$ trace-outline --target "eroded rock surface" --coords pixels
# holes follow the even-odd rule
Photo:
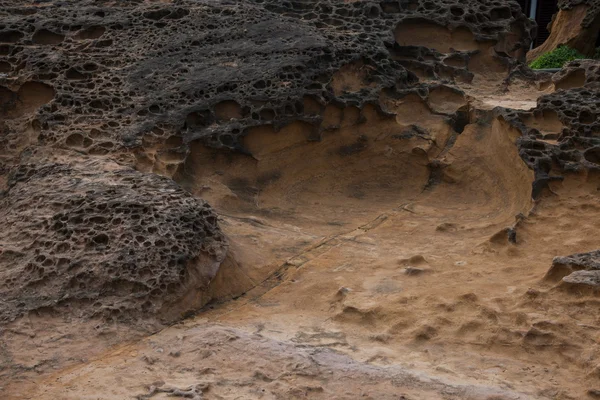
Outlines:
[[[536,179],[533,186],[533,196],[537,197],[551,186],[552,182],[561,181],[574,175],[587,176],[592,183],[600,170],[600,111],[597,107],[600,103],[600,62],[596,60],[579,60],[568,63],[551,78],[555,92],[539,97],[537,108],[525,113],[505,112],[504,116],[524,134],[518,141],[521,157],[536,171]],[[546,276],[551,281],[562,281],[570,288],[585,292],[598,290],[598,266],[600,262],[599,250],[555,258]]]
[[[2,247],[0,255],[1,296],[0,321],[5,323],[32,311],[54,310],[79,316],[94,316],[125,321],[157,315],[167,321],[181,318],[181,313],[201,306],[208,300],[203,294],[225,256],[227,244],[218,227],[216,215],[207,204],[192,197],[168,179],[138,172],[110,161],[72,157],[68,162],[52,161],[21,164],[12,171],[7,190],[0,200],[0,215],[5,224],[0,236]]]
[[[600,101],[598,81],[600,74],[600,62],[592,60],[570,62],[552,77],[553,85],[557,91],[540,96],[534,109],[526,112],[498,108],[499,115],[521,131],[522,135],[517,142],[522,159],[536,172],[536,179],[533,185],[533,197],[537,198],[550,181],[564,179],[562,173],[592,171],[598,170],[600,159],[596,155],[600,141],[598,134],[600,126],[598,105]]]
[[[5,199],[7,209],[28,195],[28,190],[50,196],[43,204],[60,204],[60,208],[24,218],[17,213],[11,229],[53,246],[81,246],[82,255],[102,253],[84,271],[76,272],[78,260],[59,261],[56,256],[33,249],[24,250],[25,243],[13,243],[17,257],[9,262],[28,267],[11,277],[6,289],[19,296],[26,295],[16,283],[51,288],[47,276],[57,276],[57,285],[42,303],[15,305],[32,301],[34,290],[27,301],[15,301],[10,314],[84,295],[87,290],[103,297],[114,276],[122,281],[120,292],[140,291],[140,304],[153,311],[162,307],[145,303],[150,293],[158,299],[167,286],[171,294],[189,263],[210,241],[221,242],[214,215],[199,202],[185,205],[199,210],[179,210],[177,203],[160,205],[192,221],[190,226],[174,224],[180,219],[158,213],[159,225],[173,235],[164,242],[140,236],[142,214],[130,214],[118,220],[127,228],[112,223],[116,218],[98,217],[99,229],[119,229],[120,234],[89,228],[89,218],[70,197],[75,193],[46,192],[46,185],[59,186],[68,179],[81,180],[79,185],[98,186],[99,198],[84,198],[91,213],[97,200],[110,212],[115,197],[105,197],[112,178],[120,182],[114,187],[117,198],[132,188],[133,204],[143,204],[150,195],[148,186],[168,183],[136,172],[101,173],[106,166],[94,157],[109,157],[142,170],[182,178],[189,167],[190,144],[247,154],[263,151],[242,141],[255,127],[275,133],[285,127],[299,126],[308,141],[320,141],[324,132],[359,125],[374,118],[392,127],[397,103],[413,103],[427,114],[446,116],[459,133],[466,123],[467,103],[463,91],[440,84],[420,84],[413,70],[443,82],[471,81],[488,60],[503,72],[516,66],[530,44],[533,27],[516,3],[408,2],[308,2],[248,1],[230,2],[190,1],[113,4],[90,1],[68,4],[48,2],[37,7],[4,0],[0,30],[0,85],[3,179],[13,170]],[[443,148],[447,133],[436,139],[409,114],[402,118],[410,129],[390,141],[392,147],[415,136]],[[85,156],[50,165],[36,158],[34,148],[40,146],[63,148]],[[29,233],[26,224],[37,218],[58,218],[58,226],[77,219],[85,228],[53,228]],[[113,259],[139,241],[154,252],[141,262],[150,270],[128,257],[111,261],[103,259],[110,252]],[[341,144],[337,152],[341,157],[361,153],[377,132],[360,134],[355,143]],[[200,274],[208,282],[223,254],[216,252]],[[279,179],[281,173],[268,171],[259,181],[264,185]],[[106,281],[89,276],[89,269],[106,273]],[[87,165],[100,168],[92,177],[85,175]],[[130,261],[148,277],[128,271]],[[171,242],[175,237],[190,242],[179,247]],[[22,153],[33,154],[24,165],[19,159]],[[189,237],[195,228],[205,233],[195,239]],[[428,42],[433,31],[438,36],[434,46]],[[78,294],[65,292],[63,284],[76,289]],[[62,243],[65,229],[73,243]],[[156,241],[174,251],[157,250]],[[132,181],[120,180],[121,174],[130,174]],[[19,181],[25,170],[33,177]],[[365,196],[355,189],[351,196]],[[182,191],[180,201],[189,201]],[[113,306],[124,311],[131,306]]]
[[[94,333],[98,316],[115,323],[158,319],[169,323],[215,299],[235,299],[230,303],[207,307],[199,318],[243,324],[244,335],[214,325],[203,331],[175,326],[173,337],[148,338],[147,346],[113,353],[115,366],[122,355],[136,357],[127,376],[117,374],[119,396],[185,395],[262,396],[266,387],[273,396],[342,398],[339,383],[392,379],[387,365],[407,361],[394,353],[410,354],[417,365],[433,364],[448,380],[410,375],[396,383],[412,397],[426,393],[433,398],[567,398],[581,388],[550,388],[564,373],[559,369],[522,379],[524,348],[528,362],[538,363],[539,349],[553,349],[544,364],[562,365],[595,339],[574,328],[582,344],[568,344],[566,332],[539,309],[552,310],[538,290],[528,289],[549,265],[548,249],[538,243],[548,225],[528,226],[533,200],[553,195],[554,184],[574,178],[592,180],[599,164],[597,63],[576,61],[554,76],[532,72],[523,63],[535,29],[516,3],[493,1],[215,1],[45,2],[33,5],[0,0],[0,186],[0,215],[8,223],[0,236],[1,322],[4,327],[0,376],[21,393],[51,399],[68,384],[74,399],[89,387],[87,374],[63,376],[43,386],[37,375],[81,361],[63,350],[84,348],[64,326],[76,320]],[[255,360],[272,353],[274,366],[295,351],[303,359],[329,347],[358,360],[338,375],[339,361],[322,364],[335,370],[329,380],[319,368],[312,377],[292,368],[291,374],[257,370]],[[98,377],[94,391],[102,392],[114,376],[104,370],[102,358],[87,371]],[[568,275],[579,282],[594,283],[593,269],[584,266]],[[539,268],[534,278],[522,275],[518,256]],[[482,343],[491,358],[477,364],[464,353],[482,355]],[[525,97],[524,105],[504,107],[512,94]],[[371,395],[388,395],[392,389],[386,384],[374,386]],[[573,373],[592,369],[594,352]],[[591,249],[564,244],[562,255]],[[138,373],[154,367],[152,378],[141,383]],[[37,340],[31,352],[20,336]],[[219,358],[219,372],[203,365]],[[592,200],[582,211],[586,218],[596,206]],[[498,348],[517,352],[496,359]],[[577,257],[595,261],[595,252]],[[113,344],[126,339],[113,332]],[[37,325],[52,320],[46,332]],[[182,382],[161,382],[176,375]],[[53,332],[61,331],[59,346]],[[258,343],[256,352],[243,352]]]
[[[527,56],[528,61],[532,61],[540,56],[561,46],[566,45],[577,50],[587,56],[593,56],[595,51],[598,35],[600,31],[600,1],[596,0],[558,0],[559,12],[554,15],[549,27],[550,35],[546,41],[541,45],[529,52]]]
[[[549,270],[545,278],[553,282],[563,282],[563,286],[575,292],[598,292],[600,289],[600,250],[585,253],[581,253],[563,257],[556,257],[553,261],[552,266]]]
[[[321,119],[320,113],[306,109],[302,97],[308,96],[320,107],[333,102],[359,106],[375,101],[383,88],[404,87],[417,79],[398,64],[416,65],[443,77],[473,77],[468,65],[472,57],[493,56],[507,64],[514,62],[509,55],[523,56],[529,45],[531,25],[514,2],[499,6],[496,2],[461,3],[351,2],[202,2],[180,1],[175,4],[128,4],[105,6],[97,2],[79,2],[75,5],[49,3],[39,7],[19,6],[18,2],[4,1],[4,28],[0,33],[5,92],[25,82],[40,82],[50,85],[56,92],[55,101],[40,110],[34,122],[42,143],[55,143],[93,155],[104,154],[141,145],[143,137],[161,137],[173,149],[196,139],[215,147],[240,148],[239,139],[250,126],[269,124],[281,125],[298,119],[313,123]],[[439,50],[417,39],[427,39],[432,30],[441,33]]]

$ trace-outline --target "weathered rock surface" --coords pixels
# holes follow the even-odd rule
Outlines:
[[[446,115],[459,132],[466,122],[466,102],[460,89],[418,83],[417,73],[446,83],[471,81],[476,74],[487,72],[485,63],[490,60],[498,71],[508,71],[524,59],[534,28],[516,3],[443,1],[439,2],[230,1],[179,1],[171,3],[81,1],[75,4],[48,2],[33,6],[16,1],[0,1],[0,82],[1,184],[8,185],[1,210],[10,221],[4,233],[5,297],[9,299],[3,318],[8,320],[23,312],[44,307],[90,302],[79,311],[89,316],[105,310],[125,314],[140,310],[157,313],[175,301],[197,306],[203,304],[202,293],[224,256],[225,246],[212,211],[166,180],[95,158],[111,158],[141,170],[172,176],[182,169],[192,143],[249,155],[241,140],[253,126],[270,126],[275,130],[300,121],[310,131],[309,140],[319,140],[323,130],[337,127],[331,111],[351,107],[360,112],[368,104],[390,118],[394,113],[379,103],[383,90],[390,99],[416,98],[437,115]],[[58,162],[47,162],[34,151],[39,147],[72,150]],[[194,287],[199,299],[188,300],[185,292]],[[25,200],[36,199],[35,206],[26,207]],[[355,152],[363,147],[349,147],[341,150]]]
[[[587,86],[591,89],[597,90],[600,83],[600,62],[596,60],[576,60],[568,63],[559,71],[553,75],[552,80],[557,90],[575,88],[583,86]]]
[[[529,112],[516,113],[505,109],[500,112],[512,125],[521,130],[522,137],[517,140],[521,157],[535,171],[536,177],[533,186],[533,195],[536,199],[546,190],[553,181],[561,181],[570,175],[588,176],[593,180],[600,170],[600,60],[578,60],[569,63],[560,71],[553,75],[551,80],[556,91],[539,98],[537,107]],[[564,257],[556,257],[546,276],[549,281],[563,281],[568,287],[588,290],[597,288],[600,281],[600,251],[596,250],[586,253],[579,253]]]
[[[35,5],[0,0],[0,216],[8,223],[0,235],[0,334],[6,344],[0,353],[0,372],[5,380],[20,384],[32,377],[80,361],[63,348],[78,349],[80,338],[62,338],[58,345],[54,333],[75,321],[87,326],[83,332],[96,331],[91,316],[129,322],[146,317],[174,321],[212,297],[249,294],[188,322],[205,326],[207,320],[240,321],[248,333],[240,349],[228,328],[180,330],[178,323],[166,342],[148,338],[148,352],[135,355],[134,347],[110,357],[128,356],[128,367],[99,372],[95,391],[103,393],[114,372],[122,397],[133,393],[198,395],[210,386],[220,396],[264,396],[265,387],[278,397],[309,396],[317,392],[336,399],[341,382],[356,382],[345,389],[350,399],[365,382],[382,383],[381,394],[398,397],[396,389],[386,387],[399,343],[418,348],[453,382],[465,378],[454,374],[454,364],[443,365],[427,344],[453,343],[442,353],[445,364],[452,348],[464,362],[466,348],[515,348],[520,358],[524,346],[537,356],[536,345],[573,352],[564,356],[571,361],[582,348],[564,345],[564,335],[539,305],[514,305],[513,293],[544,297],[526,286],[542,274],[554,253],[542,261],[532,259],[551,252],[545,242],[535,246],[547,224],[522,236],[520,230],[536,198],[551,191],[553,181],[597,172],[598,65],[588,61],[572,63],[553,77],[528,70],[522,62],[535,29],[513,1],[129,1],[38,2]],[[561,391],[536,392],[535,381],[555,382],[564,358],[543,358],[545,364],[557,362],[556,375],[533,375],[522,382],[524,361],[488,370],[491,359],[461,364],[474,380],[482,379],[479,367],[494,381],[477,388],[410,380],[394,385],[433,392],[439,399],[489,396],[562,397]],[[324,372],[281,374],[274,357],[264,357],[274,345],[288,360],[296,346],[318,355],[323,347],[330,346],[367,361],[351,372],[346,363],[326,363],[331,378],[323,380]],[[471,95],[480,90],[494,103],[515,87],[509,78],[522,79],[534,93],[527,97],[527,107],[478,109]],[[33,391],[45,392],[42,398],[79,385],[75,376],[53,380],[55,391],[42,384]],[[517,255],[537,265],[535,278],[515,276]],[[596,282],[593,268],[573,266],[570,275],[586,285]],[[217,224],[217,214],[198,196],[209,200],[222,213],[221,228],[232,236],[227,241]],[[80,388],[69,393],[92,395],[87,375]],[[595,265],[596,253],[582,256],[581,265]],[[23,351],[23,335],[40,343]],[[505,370],[518,371],[504,382],[495,380]],[[243,353],[256,342],[266,343],[257,352]],[[544,87],[545,93],[534,109],[526,111]],[[178,376],[181,382],[172,386],[160,380]],[[115,323],[113,344],[123,340]],[[503,390],[517,380],[522,388]],[[48,315],[70,316],[58,322]],[[151,382],[155,390],[137,390]],[[211,375],[206,387],[197,380]],[[258,366],[270,364],[265,375]]]
[[[596,292],[600,290],[600,249],[586,253],[579,253],[564,257],[556,257],[553,261],[553,263],[545,278],[554,282],[562,282],[565,287],[580,292]]]
[[[566,173],[589,171],[597,171],[600,166],[600,159],[597,155],[600,150],[600,139],[597,134],[600,130],[599,110],[600,98],[599,84],[600,74],[600,62],[592,60],[580,60],[569,63],[552,77],[552,81],[557,91],[542,96],[538,99],[536,108],[530,111],[522,112],[506,109],[498,109],[497,113],[520,131],[522,135],[517,141],[521,157],[536,172],[536,179],[533,185],[533,197],[537,198],[550,181],[563,179],[561,172]]]
[[[554,280],[560,279],[576,271],[582,270],[595,271],[600,271],[600,249],[592,252],[575,254],[564,257],[557,257],[553,260],[553,264],[546,277],[547,279]]]
[[[569,285],[575,286],[581,289],[589,289],[597,291],[600,290],[600,271],[592,271],[586,270],[584,271],[576,271],[567,276],[563,278],[563,282]]]
[[[54,101],[41,109],[33,123],[43,144],[55,143],[92,155],[105,154],[141,145],[145,136],[159,136],[173,148],[197,139],[214,147],[239,148],[239,139],[250,126],[269,124],[281,125],[301,118],[311,124],[322,117],[305,109],[303,99],[306,95],[322,106],[334,101],[357,106],[376,101],[382,88],[405,87],[416,79],[398,64],[416,64],[438,75],[470,77],[469,60],[482,52],[479,45],[491,43],[497,47],[485,51],[508,64],[514,62],[509,55],[523,56],[530,43],[531,24],[515,3],[475,2],[408,3],[399,1],[371,2],[315,2],[241,1],[237,2],[179,1],[174,4],[141,4],[103,5],[98,2],[79,2],[75,5],[50,3],[39,7],[19,6],[19,2],[2,2],[4,27],[0,32],[2,63],[6,76],[0,83],[6,93],[27,82],[42,82],[55,90]],[[428,39],[436,31],[440,49],[429,49],[421,39]],[[14,122],[2,128],[10,135]],[[4,101],[4,108],[12,108],[12,103]]]
[[[549,26],[550,35],[544,43],[528,53],[527,60],[532,61],[545,53],[553,50],[562,45],[566,45],[579,51],[586,56],[592,56],[594,53],[598,36],[600,32],[600,1],[596,0],[559,0],[558,4],[559,8],[558,13],[553,16],[553,19]]]
[[[190,196],[169,179],[142,173],[106,160],[71,157],[68,162],[52,161],[21,164],[13,170],[7,190],[0,200],[0,217],[3,222],[0,256],[0,323],[9,321],[30,311],[55,310],[82,316],[114,317],[124,321],[155,315],[167,321],[180,318],[183,311],[197,309],[207,301],[203,294],[225,256],[227,244],[217,225],[217,216],[207,204]]]

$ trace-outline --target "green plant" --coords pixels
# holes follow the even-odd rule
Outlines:
[[[531,69],[561,68],[565,63],[578,59],[582,59],[587,58],[582,54],[578,52],[578,51],[567,46],[561,46],[552,51],[544,54],[539,57],[530,64]]]

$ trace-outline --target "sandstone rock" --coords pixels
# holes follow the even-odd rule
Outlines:
[[[572,292],[579,293],[597,293],[600,288],[600,249],[586,253],[579,253],[564,257],[555,257],[551,267],[545,277],[545,279],[554,282],[558,282]]]
[[[536,176],[533,186],[533,198],[538,197],[551,181],[564,179],[557,171],[567,173],[590,170],[597,171],[600,167],[600,139],[596,134],[600,128],[600,121],[597,117],[600,113],[600,92],[597,87],[600,76],[600,62],[592,60],[579,60],[567,64],[564,69],[556,73],[552,78],[556,86],[564,89],[539,97],[536,108],[527,112],[518,112],[506,109],[496,109],[496,113],[520,131],[522,135],[517,141],[521,157],[535,172]]]
[[[553,50],[562,45],[566,45],[577,50],[583,54],[589,56],[593,56],[595,49],[595,45],[600,29],[600,1],[596,0],[559,0],[559,12],[553,16],[553,19],[549,26],[550,35],[544,43],[527,54],[527,61],[531,62],[543,54]]]
[[[600,249],[592,252],[575,254],[564,257],[555,257],[552,264],[552,267],[546,276],[546,279],[554,280],[558,280],[576,271],[584,270],[591,271],[600,271]]]
[[[563,278],[563,282],[573,285],[587,287],[595,289],[600,289],[600,271],[576,271],[567,276]]]
[[[581,253],[563,257],[555,257],[551,267],[545,277],[546,280],[557,282],[561,281],[571,287],[576,287],[589,289],[593,289],[599,287],[600,279],[600,249],[586,253]]]
[[[16,1],[0,1],[4,29],[0,29],[0,61],[8,76],[0,84],[0,93],[14,93],[19,86],[32,82],[47,85],[55,92],[54,100],[24,121],[34,126],[40,142],[71,148],[90,155],[102,155],[133,148],[140,149],[153,140],[164,144],[166,152],[154,155],[140,150],[137,156],[152,169],[158,158],[184,158],[188,142],[198,140],[210,146],[242,150],[239,139],[253,126],[269,124],[281,126],[292,121],[302,120],[318,128],[324,106],[331,103],[359,106],[376,101],[382,88],[406,88],[416,78],[400,65],[446,79],[471,79],[480,58],[494,57],[503,65],[515,64],[512,55],[523,56],[530,43],[531,22],[522,14],[516,1],[500,5],[495,1],[409,3],[402,1],[385,1],[380,3],[324,1],[293,3],[274,1],[240,1],[236,2],[180,1],[175,4],[132,2],[113,4],[87,0],[76,4],[47,2],[42,6],[28,6]],[[0,128],[8,135],[17,136],[18,123],[12,122]],[[439,34],[435,50],[425,46],[435,31]],[[422,87],[410,91],[426,97],[428,88]],[[317,112],[311,111],[307,102],[316,104]],[[9,104],[0,96],[4,109]]]
[[[179,318],[183,312],[196,309],[207,301],[205,291],[226,254],[227,244],[217,225],[217,217],[207,204],[192,197],[168,179],[135,171],[107,160],[73,158],[67,163],[52,162],[20,165],[12,172],[9,187],[0,200],[0,217],[4,224],[0,236],[0,323],[11,320],[30,311],[59,310],[83,316],[113,317],[124,320],[157,315],[167,321]]]
[[[552,80],[557,90],[563,89],[563,90],[585,86],[597,88],[600,83],[600,62],[597,60],[577,60],[568,63],[558,72],[553,75]]]
[[[392,114],[379,103],[382,92],[392,99],[412,98],[437,114],[447,116],[459,130],[467,122],[465,93],[444,83],[467,81],[485,70],[487,59],[502,71],[517,67],[530,43],[533,26],[515,2],[478,1],[422,2],[317,1],[311,2],[249,1],[108,2],[85,0],[74,3],[49,1],[33,5],[13,0],[0,0],[0,162],[0,186],[6,188],[0,211],[10,221],[0,240],[4,248],[0,265],[5,281],[1,294],[8,299],[0,313],[4,321],[43,307],[68,307],[83,315],[114,314],[131,318],[156,312],[168,319],[177,318],[171,311],[181,312],[203,305],[207,286],[225,255],[226,243],[217,226],[216,216],[204,202],[192,198],[172,181],[142,172],[152,172],[171,177],[182,174],[192,144],[250,155],[243,141],[251,128],[267,126],[274,131],[294,122],[312,131],[308,140],[318,141],[323,130],[338,127],[337,110],[359,110],[355,120],[365,119],[360,110],[368,106],[391,118]],[[68,150],[52,162],[40,155],[50,148]],[[434,84],[419,83],[416,74],[423,73],[441,81]],[[345,152],[361,151],[364,144],[344,147]],[[115,164],[109,157],[139,170]]]
[[[428,384],[448,398],[525,396],[485,387],[472,388],[427,377],[425,385],[393,366],[376,366],[389,358],[385,347],[401,343],[404,330],[412,341],[440,344],[452,334],[452,344],[487,343],[486,329],[494,332],[493,342],[510,345],[516,332],[491,301],[502,300],[504,281],[490,280],[490,274],[506,272],[501,264],[523,250],[515,246],[488,246],[471,258],[470,245],[481,233],[530,208],[529,184],[532,175],[518,158],[514,146],[535,175],[531,195],[539,197],[549,182],[573,171],[592,172],[596,167],[596,66],[588,62],[574,63],[555,76],[554,85],[561,90],[543,97],[533,111],[474,109],[476,90],[492,98],[511,85],[500,86],[507,73],[550,83],[550,76],[535,73],[522,64],[535,28],[514,2],[441,0],[328,1],[225,0],[35,1],[0,0],[0,190],[0,215],[6,223],[0,235],[0,327],[11,342],[5,351],[0,381],[31,382],[51,397],[47,385],[67,382],[41,375],[65,366],[63,358],[79,358],[81,338],[56,345],[55,334],[90,332],[46,318],[49,313],[91,326],[90,316],[129,322],[147,318],[173,322],[215,297],[244,299],[208,314],[224,320],[242,317],[245,331],[254,318],[257,331],[247,338],[229,329],[206,329],[206,317],[165,330],[145,343],[147,355],[138,354],[133,345],[114,357],[128,357],[127,367],[108,363],[126,392],[153,382],[140,398],[167,395],[201,397],[208,387],[195,381],[212,374],[211,396],[272,396],[309,395],[313,389],[292,388],[306,378],[322,381],[315,390],[327,397],[363,395],[384,397],[414,387],[406,396],[422,396]],[[291,361],[283,331],[276,342],[269,339],[277,325],[292,330],[298,321],[275,319],[284,313],[349,328],[357,338],[367,331],[371,358],[349,371],[347,359],[314,370],[312,355],[333,356],[321,347],[341,345],[355,353],[340,331],[297,332],[302,341],[289,348],[307,350]],[[275,196],[292,202],[309,191],[310,215],[298,223],[295,203],[286,210],[263,193],[276,187]],[[211,199],[223,212],[223,225],[232,236],[232,251],[218,226],[216,213],[196,195]],[[526,339],[537,346],[555,345],[555,336],[533,328]],[[426,251],[398,263],[407,268],[399,273],[393,252]],[[23,352],[22,332],[35,332],[36,347]],[[455,320],[473,332],[473,336],[456,341]],[[193,386],[165,384],[168,377],[186,379],[193,373]],[[442,288],[432,296],[414,297],[412,289],[431,288]],[[496,237],[502,244],[515,237],[517,224]],[[312,179],[336,169],[351,177],[334,175],[316,185]],[[410,235],[432,235],[412,250]],[[351,385],[330,386],[339,370]],[[531,288],[525,296],[540,303],[545,296]],[[478,263],[490,254],[496,255],[492,269]],[[445,299],[462,292],[466,281],[470,292],[453,302]],[[283,365],[273,358],[273,348],[284,355]],[[260,320],[270,308],[273,326]],[[437,198],[435,208],[425,205],[439,193],[449,198]],[[447,363],[473,370],[472,362]],[[250,355],[244,353],[253,343],[262,346]],[[342,213],[361,215],[352,221],[343,220]],[[447,315],[415,312],[437,308]],[[410,291],[402,292],[401,280],[412,283]],[[388,384],[380,393],[369,382]],[[36,370],[54,355],[58,361]],[[111,382],[102,373],[91,380]],[[280,375],[288,366],[299,373]],[[385,194],[373,201],[370,190]],[[522,309],[519,325],[528,323]],[[452,262],[461,269],[445,271]],[[389,246],[384,235],[396,236]],[[86,377],[86,395],[93,395]],[[338,204],[334,217],[325,215]],[[29,313],[43,318],[18,318]],[[78,378],[67,381],[70,391]]]
[[[509,110],[495,110],[523,134],[517,141],[522,159],[535,171],[535,178],[532,194],[534,198],[540,197],[552,181],[560,181],[571,173],[594,174],[600,171],[600,138],[596,135],[600,130],[600,62],[596,60],[578,60],[569,63],[551,78],[557,91],[540,97],[536,108],[528,112],[517,113]],[[544,279],[554,282],[561,282],[570,288],[595,290],[600,278],[600,249],[590,252],[555,258]]]

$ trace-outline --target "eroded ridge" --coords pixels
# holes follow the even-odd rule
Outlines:
[[[530,42],[532,27],[515,2],[502,5],[492,1],[478,4],[414,2],[306,2],[292,3],[243,1],[235,3],[193,2],[108,4],[82,1],[76,5],[48,3],[38,7],[4,0],[0,36],[0,86],[2,145],[2,183],[6,185],[8,172],[20,163],[24,153],[31,168],[44,159],[34,149],[49,146],[73,151],[64,155],[67,164],[72,154],[111,158],[142,171],[174,177],[197,195],[213,200],[225,210],[240,206],[239,201],[256,203],[248,209],[271,210],[287,216],[326,193],[340,193],[357,211],[372,199],[363,199],[368,192],[383,200],[396,191],[409,200],[436,183],[441,160],[468,121],[468,100],[461,89],[447,85],[488,72],[481,63],[488,60],[505,73],[518,64]],[[409,67],[416,64],[432,69],[434,82],[421,83]],[[437,48],[426,48],[423,34],[432,28],[441,35]],[[207,175],[218,176],[222,190],[204,190]],[[299,169],[317,147],[311,168]],[[281,158],[300,157],[293,168]],[[392,184],[394,174],[405,178]],[[292,157],[296,146],[305,149]],[[332,202],[325,210],[336,209]]]

